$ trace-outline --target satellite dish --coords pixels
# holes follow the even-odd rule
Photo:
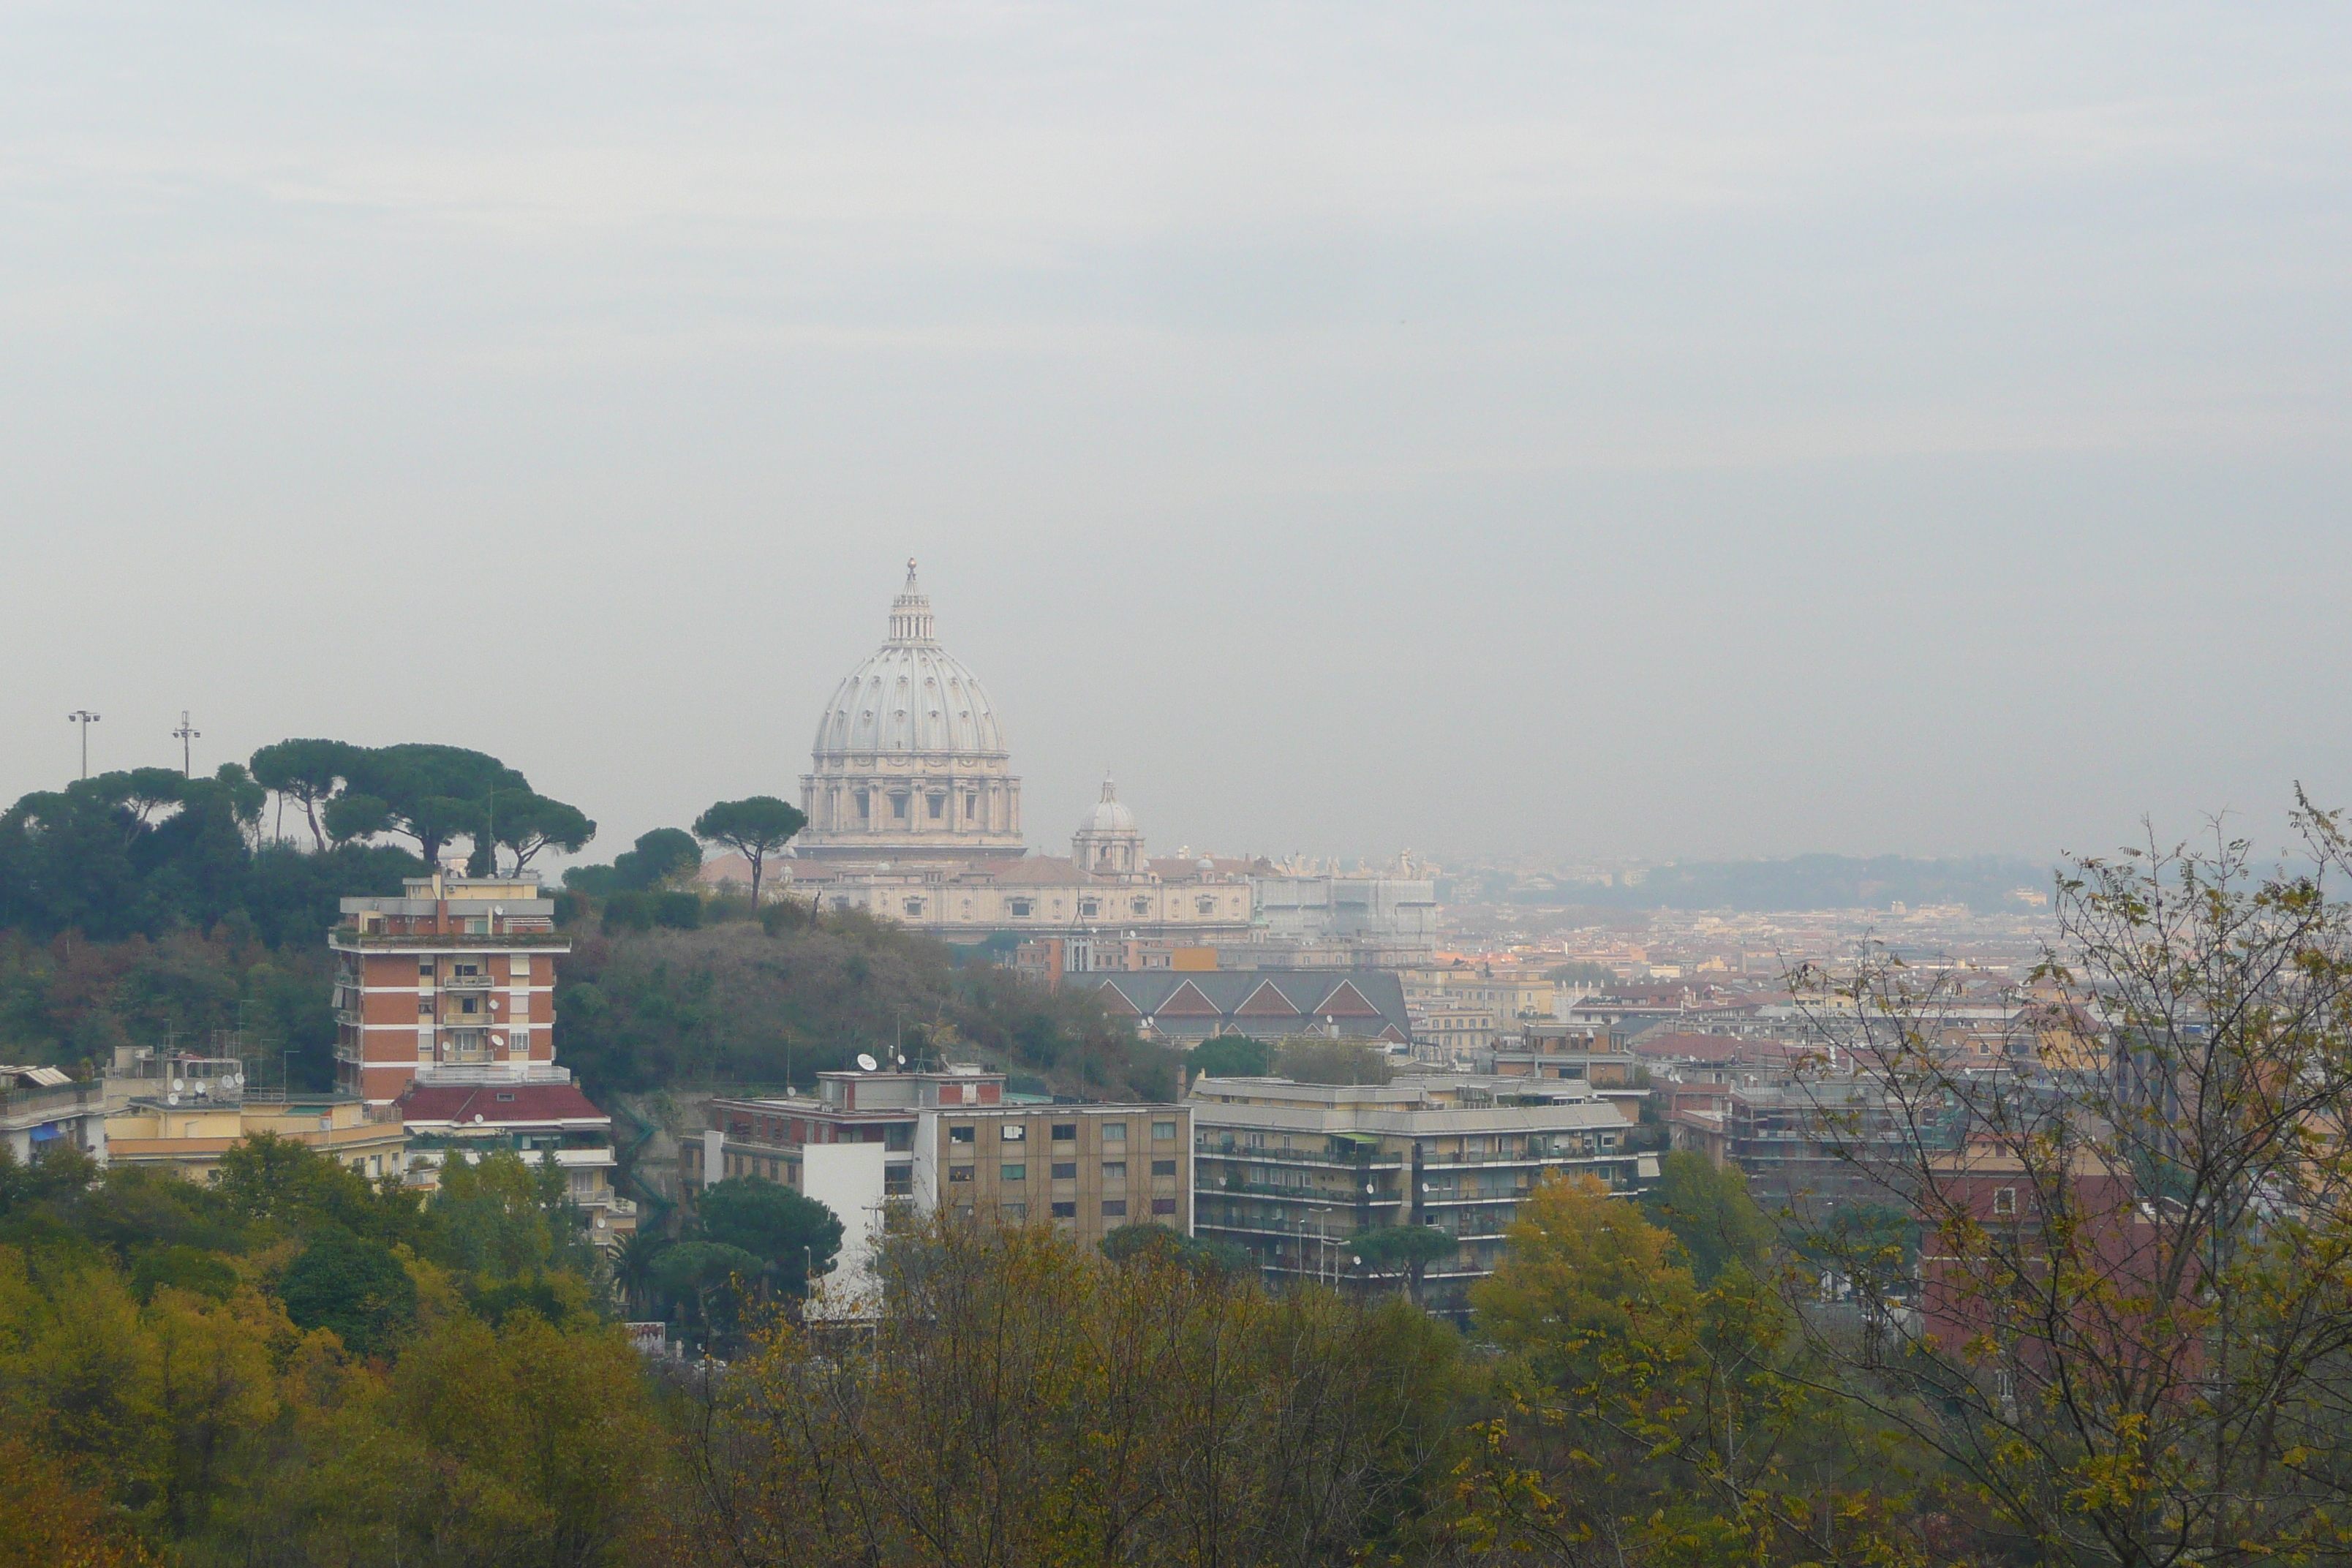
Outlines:
[[[878,1063],[870,1054],[859,1053],[856,1058],[857,1065],[862,1071],[872,1072],[878,1070]]]
[[[167,1105],[175,1106],[179,1103],[179,1095],[176,1091],[166,1094]]]
[[[506,1046],[506,1039],[502,1035],[493,1034],[488,1037],[492,1046],[502,1048]]]
[[[230,1075],[230,1087],[242,1088],[246,1081],[246,1076],[240,1071]]]
[[[185,1085],[184,1079],[176,1077],[171,1080],[171,1089],[175,1092],[184,1089]]]
[[[483,1113],[477,1111],[473,1117],[473,1122],[478,1125],[483,1123],[485,1120]]]

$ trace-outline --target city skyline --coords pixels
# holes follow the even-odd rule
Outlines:
[[[2323,803],[2352,798],[2346,455],[2343,45],[2340,13],[2120,7],[1932,18],[1705,6],[1626,17],[1494,8],[1445,18],[1297,5],[1113,19],[1068,5],[974,13],[908,5],[866,14],[443,12],[286,23],[216,7],[120,26],[103,7],[29,16],[0,76],[0,350],[9,360],[0,481],[12,568],[0,577],[0,800],[73,775],[68,710],[93,710],[92,765],[176,764],[183,709],[215,763],[292,734],[480,746],[600,819],[602,855],[719,796],[796,793],[814,707],[862,651],[903,559],[924,560],[946,634],[1002,700],[1044,847],[1113,772],[1155,843],[1332,854],[1689,856],[2091,851],[2224,811],[2270,842],[2298,779]],[[530,666],[535,710],[504,717],[439,667],[485,650]]]

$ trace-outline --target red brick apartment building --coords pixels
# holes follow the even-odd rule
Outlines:
[[[471,879],[441,874],[407,879],[400,898],[347,898],[341,901],[344,921],[328,938],[335,963],[333,1005],[337,1024],[338,1087],[376,1105],[396,1101],[422,1068],[503,1066],[518,1070],[553,1060],[555,960],[570,950],[570,939],[553,932],[552,906],[535,877]]]

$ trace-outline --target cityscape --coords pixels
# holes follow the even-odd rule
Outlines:
[[[2341,332],[2349,26],[2332,12],[1393,9],[712,6],[25,14],[2,58],[0,519],[0,1566],[90,1568],[2352,1568],[2352,633]]]

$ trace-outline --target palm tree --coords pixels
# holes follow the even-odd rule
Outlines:
[[[613,1267],[614,1278],[623,1289],[625,1304],[633,1316],[641,1316],[654,1298],[655,1268],[661,1254],[673,1244],[658,1233],[635,1232],[628,1237],[615,1254]]]

